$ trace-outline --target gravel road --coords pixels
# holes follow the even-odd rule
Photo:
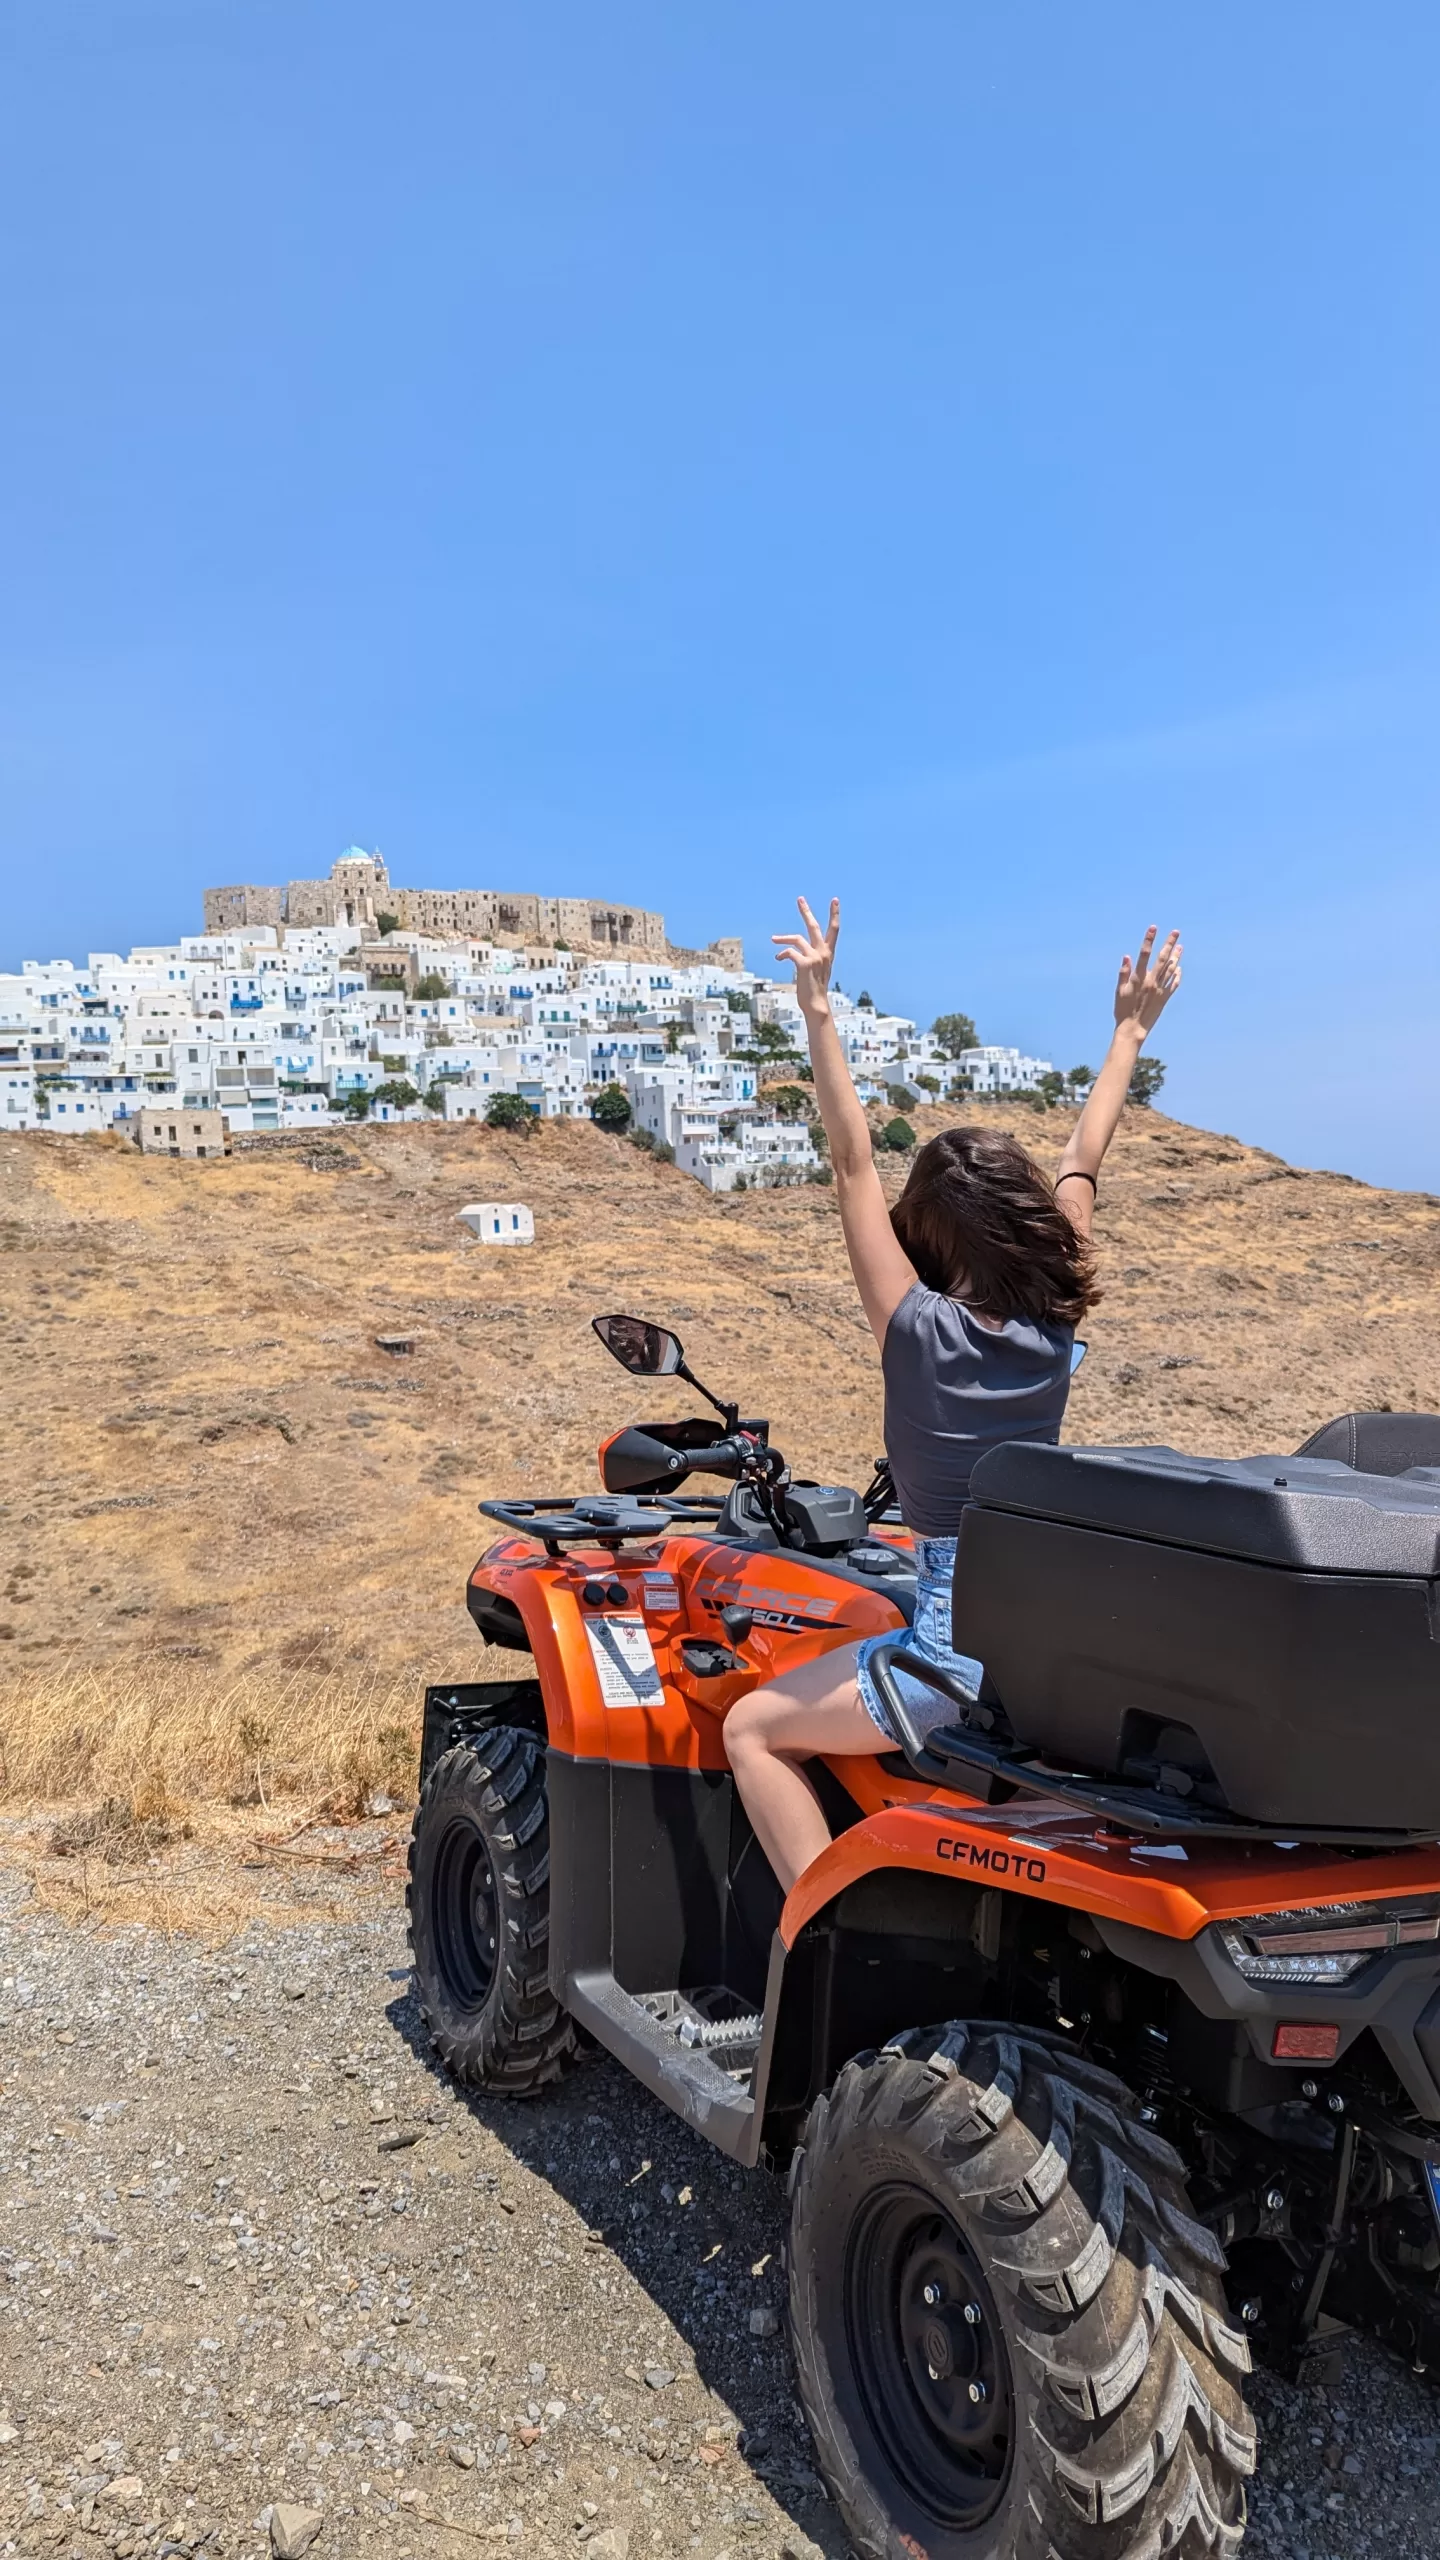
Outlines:
[[[766,2177],[735,2172],[608,2064],[594,2061],[538,2106],[462,2101],[431,2067],[410,1992],[402,1923],[388,1898],[294,1929],[257,1921],[222,1952],[137,1929],[90,1935],[28,1905],[20,1878],[0,1876],[0,2550],[69,2555],[287,2552],[450,2560],[486,2541],[536,2555],[585,2550],[596,2560],[699,2551],[708,2560],[810,2559],[846,2549],[811,2466],[780,2327],[781,2197]],[[1301,2560],[1350,2560],[1375,2549],[1440,2560],[1436,2488],[1440,2406],[1430,2387],[1367,2346],[1350,2348],[1339,2389],[1298,2391],[1258,2377],[1263,2452],[1247,2548]]]

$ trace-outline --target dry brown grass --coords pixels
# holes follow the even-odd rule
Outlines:
[[[223,1929],[259,1899],[296,1910],[395,1868],[403,1827],[360,1820],[377,1790],[401,1808],[411,1799],[424,1679],[513,1677],[521,1663],[480,1646],[464,1605],[465,1576],[491,1533],[476,1499],[593,1487],[596,1443],[620,1424],[685,1407],[622,1376],[589,1332],[594,1311],[625,1305],[678,1324],[701,1376],[771,1423],[792,1464],[826,1482],[864,1482],[881,1437],[880,1368],[846,1266],[833,1188],[719,1197],[588,1125],[553,1122],[514,1139],[473,1125],[348,1131],[333,1157],[285,1147],[198,1165],[140,1156],[119,1141],[0,1135],[0,1346],[6,1355],[7,1458],[0,1588],[0,1863],[14,1841],[50,1907]],[[1158,1442],[1219,1455],[1290,1450],[1330,1416],[1353,1407],[1440,1408],[1440,1201],[1295,1170],[1241,1143],[1140,1111],[1127,1113],[1106,1169],[1098,1225],[1104,1291],[1072,1398],[1066,1436],[1079,1441]],[[537,1243],[522,1254],[486,1252],[456,1221],[463,1202],[522,1197],[536,1209]],[[1053,1166],[1073,1114],[983,1106]],[[920,1108],[908,1115],[923,1138],[948,1116]],[[399,1332],[417,1348],[397,1362],[379,1344]]]
[[[270,1828],[256,1811],[204,1803],[173,1826],[134,1821],[124,1799],[97,1807],[79,1806],[0,1818],[0,1859],[28,1879],[32,1906],[88,1928],[136,1925],[170,1936],[184,1931],[225,1943],[262,1915],[267,1925],[300,1924],[350,1913],[379,1894],[392,1901],[404,1871],[405,1821],[342,1827],[295,1819],[298,1808],[289,1808],[283,1829]]]
[[[28,1873],[33,1903],[82,1926],[140,1923],[167,1935],[183,1930],[225,1942],[263,1908],[268,1922],[313,1920],[367,1888],[393,1889],[402,1869],[404,1810],[414,1799],[422,1690],[411,1678],[297,1672],[270,1678],[206,1675],[189,1666],[139,1662],[102,1672],[85,1665],[60,1666],[0,1692],[0,1803],[11,1808],[0,1850]]]
[[[0,1801],[26,1805],[84,1800],[101,1808],[94,1837],[77,1848],[130,1833],[159,1847],[161,1831],[173,1837],[197,1802],[255,1808],[264,1816],[299,1805],[334,1819],[355,1819],[378,1792],[402,1803],[412,1794],[418,1753],[421,1693],[414,1680],[381,1674],[297,1670],[271,1675],[208,1673],[198,1665],[124,1662],[104,1671],[83,1664],[39,1669],[0,1692]]]

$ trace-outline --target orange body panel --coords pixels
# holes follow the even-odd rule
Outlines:
[[[783,1908],[779,1934],[791,1946],[802,1928],[847,1886],[876,1869],[900,1866],[954,1875],[1184,1940],[1212,1922],[1325,1902],[1345,1903],[1440,1891],[1440,1848],[1428,1847],[1341,1858],[1320,1848],[1281,1852],[1271,1843],[1155,1844],[1108,1833],[1076,1812],[1041,1799],[1015,1800],[1000,1809],[967,1808],[963,1798],[938,1798],[932,1788],[917,1802],[894,1804],[838,1836],[797,1882]]]
[[[477,1564],[470,1581],[504,1594],[521,1611],[535,1656],[553,1746],[575,1757],[663,1767],[725,1768],[722,1719],[737,1697],[834,1645],[904,1628],[900,1615],[879,1589],[841,1582],[793,1553],[745,1553],[693,1533],[611,1555],[601,1548],[573,1550],[552,1560],[523,1538],[504,1539]],[[606,1614],[584,1605],[580,1593],[587,1580],[622,1586],[626,1596],[612,1614],[644,1617],[665,1695],[655,1707],[606,1707],[585,1624]],[[697,1680],[684,1665],[680,1641],[689,1636],[725,1640],[718,1610],[735,1603],[758,1613],[745,1650],[751,1670],[728,1679]]]
[[[471,1582],[505,1594],[521,1611],[533,1650],[553,1747],[575,1758],[657,1768],[724,1769],[724,1713],[746,1691],[835,1646],[904,1626],[884,1592],[825,1572],[794,1551],[752,1553],[690,1531],[618,1554],[597,1547],[548,1558],[529,1538],[504,1537],[476,1564]],[[1046,1799],[1016,1800],[999,1809],[882,1767],[883,1748],[873,1757],[847,1757],[832,1764],[865,1818],[837,1838],[798,1882],[785,1904],[780,1931],[786,1944],[846,1886],[879,1867],[900,1866],[959,1876],[1184,1940],[1212,1922],[1322,1902],[1357,1903],[1393,1895],[1440,1892],[1440,1846],[1378,1852],[1367,1856],[1230,1841],[1146,1844]],[[606,1707],[586,1625],[607,1614],[644,1619],[664,1696],[655,1706]],[[746,1643],[747,1672],[727,1679],[699,1680],[686,1669],[680,1647],[685,1636],[724,1639],[719,1609],[734,1602],[758,1613]],[[586,1580],[622,1586],[626,1601],[593,1610],[580,1599]]]

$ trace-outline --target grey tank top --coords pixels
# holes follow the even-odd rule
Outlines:
[[[1011,1439],[1057,1443],[1068,1397],[1074,1326],[1012,1318],[997,1331],[981,1323],[959,1302],[916,1283],[890,1318],[881,1355],[885,1392],[885,1444],[904,1524],[921,1537],[954,1537],[968,1493],[971,1468],[986,1449]]]

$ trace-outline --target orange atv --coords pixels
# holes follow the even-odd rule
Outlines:
[[[409,1901],[419,1998],[441,2057],[465,2085],[520,2096],[551,2086],[590,2036],[726,2154],[789,2172],[789,2310],[799,2384],[829,2492],[866,2560],[1137,2560],[1236,2547],[1256,2436],[1242,2393],[1253,2350],[1294,2373],[1360,2325],[1422,2364],[1440,2350],[1440,1419],[1348,1416],[1293,1458],[1211,1463],[1162,1450],[1000,1446],[977,1464],[956,1563],[956,1646],[986,1664],[978,1696],[904,1650],[915,1577],[883,1470],[866,1495],[793,1479],[767,1431],[694,1380],[674,1335],[636,1318],[597,1318],[595,1330],[632,1373],[684,1378],[719,1415],[623,1429],[600,1452],[605,1495],[483,1504],[502,1532],[471,1574],[468,1606],[483,1636],[534,1655],[533,1679],[429,1689]],[[893,1630],[875,1670],[905,1747],[812,1766],[835,1836],[785,1900],[753,1837],[725,1761],[723,1718],[736,1697],[818,1650]],[[923,1741],[892,1678],[900,1666],[942,1693],[954,1716]],[[729,1480],[723,1501],[681,1492],[693,1473]]]

